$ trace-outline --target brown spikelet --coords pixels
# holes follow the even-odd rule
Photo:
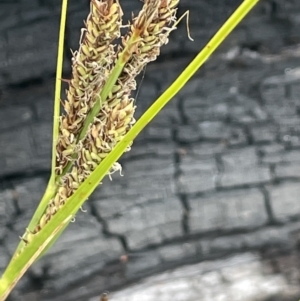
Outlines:
[[[123,54],[126,48],[130,48],[132,52],[131,57],[125,65],[121,74],[117,82],[109,96],[108,95],[107,103],[115,103],[119,99],[129,97],[132,91],[136,89],[136,83],[135,78],[149,62],[156,59],[160,52],[160,47],[168,42],[168,37],[171,31],[175,29],[174,24],[176,20],[176,13],[179,0],[146,0],[143,8],[138,17],[134,19],[128,34],[122,39],[123,48],[119,49],[119,56]],[[132,36],[138,33],[139,37],[132,47],[128,47]]]
[[[79,153],[78,164],[80,176],[84,178],[90,174],[95,168],[95,163],[99,164],[109,153],[117,143],[128,131],[135,122],[133,115],[134,111],[133,98],[130,98],[131,91],[136,89],[136,84],[135,77],[139,74],[146,64],[155,59],[159,55],[160,47],[167,42],[169,33],[174,29],[173,25],[176,19],[175,17],[176,9],[179,0],[146,0],[144,4],[143,8],[138,17],[134,19],[128,34],[123,39],[123,48],[119,49],[119,54],[127,55],[126,48],[132,49],[133,52],[130,60],[126,63],[122,72],[115,86],[114,86],[105,103],[98,114],[95,122],[92,126],[83,142],[83,147]],[[128,47],[132,36],[139,34],[138,41],[132,47]],[[121,166],[117,162],[114,169]]]
[[[122,12],[120,5],[116,0],[91,0],[90,13],[85,23],[85,27],[82,32],[79,50],[73,53],[72,66],[72,76],[67,93],[67,98],[64,103],[65,114],[61,117],[59,139],[57,145],[57,174],[60,174],[62,169],[72,157],[77,148],[77,135],[82,126],[87,114],[94,104],[96,95],[98,95],[103,85],[107,78],[110,68],[116,57],[114,46],[112,43],[115,39],[120,37],[120,31]]]
[[[133,65],[137,71],[142,69],[141,65],[144,65],[151,61],[156,59],[160,52],[160,47],[168,42],[168,37],[170,32],[175,29],[174,24],[176,20],[176,13],[179,0],[146,0],[143,8],[138,16],[134,19],[129,32],[122,40],[123,47],[125,48],[133,35],[139,34],[139,39],[134,45],[133,49],[133,54],[127,65]]]

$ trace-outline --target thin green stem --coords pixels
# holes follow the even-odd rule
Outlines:
[[[60,104],[61,98],[61,84],[63,64],[64,39],[65,35],[66,17],[67,12],[68,0],[62,0],[62,11],[61,16],[59,36],[58,51],[57,66],[56,70],[55,93],[54,105],[53,128],[52,151],[51,177],[52,185],[55,186],[55,180],[56,158],[56,147],[58,139],[59,131]]]
[[[47,206],[49,202],[54,195],[56,191],[55,175],[56,159],[56,145],[58,137],[59,125],[60,106],[61,88],[61,80],[62,76],[63,60],[64,40],[66,19],[68,0],[62,0],[62,5],[59,36],[58,51],[57,66],[56,70],[55,93],[54,107],[53,126],[52,152],[51,175],[45,192],[38,207],[35,212],[33,217],[27,227],[29,231],[33,231],[39,221],[41,217],[44,213]],[[15,254],[24,246],[24,242],[21,240],[18,246]]]

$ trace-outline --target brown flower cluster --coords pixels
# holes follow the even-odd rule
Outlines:
[[[73,155],[78,148],[78,142],[77,137],[79,132],[88,113],[93,106],[108,76],[109,72],[116,57],[113,41],[120,36],[120,32],[122,13],[120,4],[113,0],[105,1],[91,0],[90,12],[85,23],[85,27],[82,32],[79,50],[73,53],[72,66],[72,78],[69,84],[69,88],[66,92],[67,98],[63,103],[65,114],[61,116],[59,139],[57,145],[57,174],[60,174],[68,161],[73,160]]]
[[[136,77],[150,61],[155,60],[160,52],[160,47],[168,42],[168,35],[174,28],[176,10],[179,0],[145,0],[143,7],[137,17],[133,18],[127,34],[121,37],[120,31],[122,24],[122,10],[117,0],[91,0],[90,14],[87,18],[82,34],[79,50],[73,53],[72,70],[72,75],[67,93],[67,98],[63,103],[65,112],[60,119],[59,137],[56,148],[57,152],[56,172],[59,180],[56,195],[50,202],[33,233],[27,231],[22,238],[26,243],[30,242],[32,236],[40,230],[64,204],[67,200],[87,177],[111,151],[130,129],[135,122],[133,115],[135,110],[134,99],[130,97],[132,90],[136,89]],[[123,64],[122,70],[105,100],[98,97],[117,63]],[[91,120],[87,132],[82,135],[83,126],[97,101],[101,101],[100,109]],[[121,169],[120,164],[115,163],[111,172]],[[120,37],[122,38],[119,48],[113,42]],[[66,170],[70,166],[72,170]]]

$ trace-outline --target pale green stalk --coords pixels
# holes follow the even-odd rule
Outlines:
[[[59,36],[58,51],[55,87],[54,112],[53,121],[53,129],[52,150],[52,154],[51,175],[45,192],[42,199],[37,208],[28,226],[28,231],[33,231],[38,223],[46,208],[48,204],[51,199],[55,194],[57,186],[55,180],[56,154],[56,145],[58,137],[59,127],[60,106],[61,90],[61,83],[63,63],[64,38],[65,34],[65,29],[66,19],[68,0],[62,0],[62,8],[61,15]],[[16,250],[15,255],[24,245],[23,240],[21,240]]]

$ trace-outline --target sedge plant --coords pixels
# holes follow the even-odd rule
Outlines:
[[[61,101],[61,80],[63,60],[63,45],[66,20],[67,0],[62,0],[62,7],[56,77],[54,109],[51,175],[44,195],[21,239],[12,258],[0,280],[0,301],[5,300],[11,291],[30,266],[44,254],[60,235],[74,217],[83,204],[106,176],[122,168],[117,161],[124,152],[129,150],[134,140],[143,129],[180,90],[254,6],[260,0],[244,0],[241,4],[215,35],[171,85],[136,122],[134,118],[135,105],[131,93],[136,87],[136,77],[148,63],[156,59],[162,46],[168,42],[169,35],[180,21],[175,18],[179,0],[145,0],[142,10],[129,24],[127,33],[121,37],[120,30],[122,26],[122,10],[118,0],[91,0],[90,12],[85,22],[85,26],[82,32],[79,49],[73,53],[72,64],[72,76],[68,83],[65,100]],[[118,47],[113,43],[117,38],[122,40]],[[64,112],[60,112],[60,103],[64,104]]]

